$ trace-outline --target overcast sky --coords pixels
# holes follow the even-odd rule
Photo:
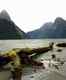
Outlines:
[[[23,30],[26,32],[31,31],[38,28],[44,24],[45,22],[49,22],[52,21],[53,22],[55,18],[59,16],[64,18],[65,20],[66,18],[66,0],[0,0],[0,13],[3,9],[7,10],[10,15],[12,20]]]

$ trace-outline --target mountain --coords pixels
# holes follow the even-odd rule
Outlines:
[[[20,29],[19,28],[11,19],[8,13],[4,10],[0,13],[0,39],[23,39],[27,37],[25,33]]]
[[[5,19],[9,21],[11,21],[11,19],[9,15],[6,10],[2,10],[2,12],[0,14],[0,19]]]
[[[66,38],[66,20],[62,19],[61,17],[57,17],[53,23],[49,22],[44,24],[41,28],[38,29],[27,33],[28,37],[29,35],[31,39],[35,39],[48,38]]]

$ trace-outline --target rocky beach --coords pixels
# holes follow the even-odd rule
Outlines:
[[[38,57],[38,60],[41,61],[41,59],[44,59],[44,61],[42,61],[44,64],[46,69],[37,69],[37,72],[34,72],[32,69],[28,68],[25,73],[25,70],[24,71],[25,74],[23,75],[22,79],[25,80],[65,80],[66,78],[66,63],[65,61],[64,65],[59,65],[59,69],[54,68],[56,67],[51,67],[47,66],[49,65],[49,62],[47,60],[51,58],[51,54],[56,54],[57,58],[61,58],[59,59],[64,60],[66,61],[65,56],[66,58],[66,52],[65,54],[66,50],[65,48],[62,48],[62,52],[57,52],[56,50],[58,49],[56,48],[55,47],[53,51],[49,51],[48,53],[44,54],[41,55],[39,59]],[[45,62],[45,60],[46,60],[46,61]],[[29,73],[29,71],[30,71],[30,72]],[[28,74],[30,75],[27,75]]]
[[[28,48],[32,47],[33,48],[38,46],[39,48],[39,46],[42,47],[44,46],[47,47],[49,42],[53,42],[54,41],[54,43],[53,50],[51,50],[45,53],[40,55],[35,58],[34,59],[39,62],[39,61],[42,62],[45,67],[45,69],[41,68],[43,67],[38,68],[37,66],[36,70],[36,72],[32,66],[26,66],[23,68],[22,75],[22,80],[66,80],[66,48],[64,47],[58,47],[57,48],[56,43],[63,42],[64,41],[65,43],[65,40],[35,40],[36,41],[32,41],[30,44],[30,47]],[[25,44],[22,42],[26,42],[26,45],[29,46],[28,42],[31,40],[27,40],[29,41],[26,40],[24,41],[16,41],[14,42],[13,40],[14,46],[12,45],[11,44],[10,48],[14,48],[20,47],[19,48],[23,47],[24,46],[21,46]],[[61,61],[64,61],[64,64],[62,65],[58,64],[58,70],[55,65],[54,67],[53,64],[57,64],[51,60],[51,55],[54,54],[56,55],[56,58],[60,58]],[[2,80],[6,80],[4,79],[9,80],[10,79],[11,73],[8,71],[1,71],[0,74],[0,79]],[[7,42],[6,40],[5,43],[2,45],[2,40],[0,44],[3,46],[2,47],[2,52],[4,50],[5,51],[4,47],[8,46],[7,47],[6,51],[7,49],[8,51],[9,47],[8,47],[10,42],[9,40],[8,42],[8,45],[6,45],[5,45]],[[50,59],[51,61],[51,65],[49,68]],[[23,43],[22,45],[20,44]],[[60,50],[62,51],[57,51]]]

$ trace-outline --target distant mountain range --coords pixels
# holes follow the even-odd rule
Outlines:
[[[28,37],[29,35],[31,39],[36,39],[49,38],[66,38],[66,20],[65,20],[60,17],[58,17],[58,19],[57,17],[53,23],[51,22],[45,23],[42,27],[38,29],[27,33]]]
[[[11,19],[8,13],[4,10],[0,13],[0,39],[23,39],[27,38],[26,32],[25,34],[24,31],[21,30]]]
[[[66,20],[62,19],[61,17],[57,17],[54,22],[50,22],[46,23],[38,29],[34,30],[35,31],[31,31],[27,33],[26,33],[19,28],[11,19],[8,13],[4,10],[0,13],[0,40],[4,39],[2,40],[7,39],[37,39],[50,38],[66,38]]]

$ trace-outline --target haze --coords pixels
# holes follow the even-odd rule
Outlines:
[[[41,27],[44,23],[52,21],[53,22],[56,17],[61,17],[65,19],[66,19],[66,0],[0,0],[0,12],[4,9],[8,12],[11,17],[11,18],[15,23],[15,24],[21,28],[22,30],[26,32],[34,30]]]

